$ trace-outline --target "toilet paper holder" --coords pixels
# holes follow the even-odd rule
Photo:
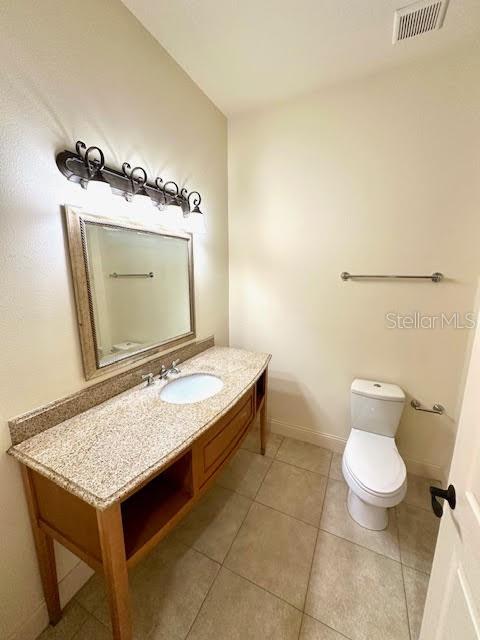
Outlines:
[[[445,408],[441,404],[435,403],[431,409],[429,409],[422,407],[420,402],[412,398],[411,404],[412,408],[418,411],[426,412],[435,414],[440,415],[444,414]]]

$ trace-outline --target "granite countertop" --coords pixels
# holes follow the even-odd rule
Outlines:
[[[153,473],[163,467],[228,410],[261,374],[268,364],[271,355],[224,347],[213,347],[180,364],[181,375],[200,372],[214,374],[222,379],[224,386],[217,394],[205,400],[191,404],[175,405],[160,400],[160,391],[168,381],[158,381],[149,388],[143,383],[10,448],[9,453],[22,463],[37,471],[98,509],[105,509],[120,500]]]

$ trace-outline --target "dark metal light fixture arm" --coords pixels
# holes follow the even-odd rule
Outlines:
[[[190,192],[184,187],[180,190],[177,183],[171,180],[164,183],[161,178],[156,178],[153,184],[149,183],[146,171],[141,167],[137,166],[132,169],[128,162],[123,163],[122,170],[114,169],[105,165],[105,158],[102,150],[98,147],[92,146],[88,147],[83,141],[77,141],[74,151],[66,150],[58,153],[56,157],[56,163],[59,170],[68,180],[76,183],[86,188],[90,181],[104,182],[109,185],[113,194],[121,196],[131,200],[138,192],[149,196],[155,206],[169,204],[181,207],[185,216],[190,213],[189,206],[190,198],[194,197],[194,205],[198,207],[201,200],[201,195],[197,191]],[[174,185],[176,191],[165,189],[169,185]],[[195,202],[195,196],[198,196],[198,203]]]

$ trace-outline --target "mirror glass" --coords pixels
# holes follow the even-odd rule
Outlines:
[[[194,334],[193,303],[193,289],[191,261],[191,237],[171,235],[84,220],[83,233],[83,247],[87,268],[87,285],[89,292],[90,313],[92,317],[97,367],[103,367],[147,350]]]

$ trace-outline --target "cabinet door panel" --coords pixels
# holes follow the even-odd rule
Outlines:
[[[199,481],[200,487],[215,472],[238,445],[254,417],[254,394],[252,390],[223,418],[206,433],[199,442]]]

